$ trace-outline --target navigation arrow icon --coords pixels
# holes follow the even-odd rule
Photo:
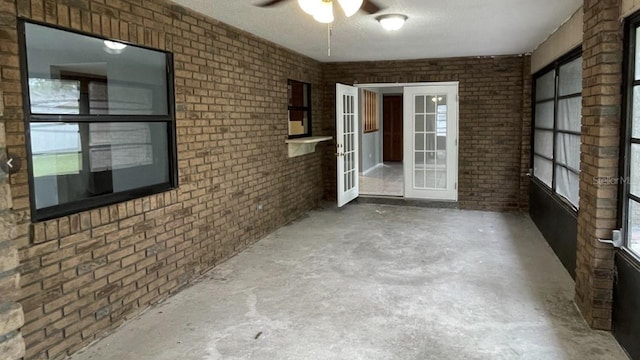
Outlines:
[[[0,170],[8,174],[15,174],[20,170],[22,162],[19,156],[10,153],[8,154],[4,153],[0,153]]]

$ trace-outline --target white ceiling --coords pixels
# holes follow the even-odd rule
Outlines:
[[[252,5],[265,0],[173,0],[179,4],[323,62],[374,60],[390,60],[468,56],[510,55],[531,52],[580,7],[583,0],[376,0],[378,4],[386,8],[379,13],[401,13],[410,17],[404,27],[399,32],[385,32],[372,15],[361,12],[347,19],[336,4],[331,57],[327,57],[327,26],[318,23],[300,9],[296,0],[289,0],[283,4],[269,8],[260,8]]]

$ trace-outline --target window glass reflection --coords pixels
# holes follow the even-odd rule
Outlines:
[[[167,93],[167,70],[166,55],[161,52],[118,43],[108,44],[102,39],[34,24],[26,23],[25,28],[31,114],[79,114],[83,115],[96,114],[123,115],[169,115]]]
[[[32,164],[36,199],[36,208],[40,209],[83,199],[145,187],[168,182],[169,165],[166,123],[83,123],[75,124],[53,123],[31,123],[31,149],[33,160]]]

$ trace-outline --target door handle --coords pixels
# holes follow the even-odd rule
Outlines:
[[[344,153],[335,153],[333,154],[337,157],[344,156]]]

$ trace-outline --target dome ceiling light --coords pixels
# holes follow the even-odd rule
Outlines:
[[[388,31],[396,31],[402,28],[404,24],[408,18],[406,15],[398,14],[386,14],[377,17],[376,19],[378,20],[383,28]]]

